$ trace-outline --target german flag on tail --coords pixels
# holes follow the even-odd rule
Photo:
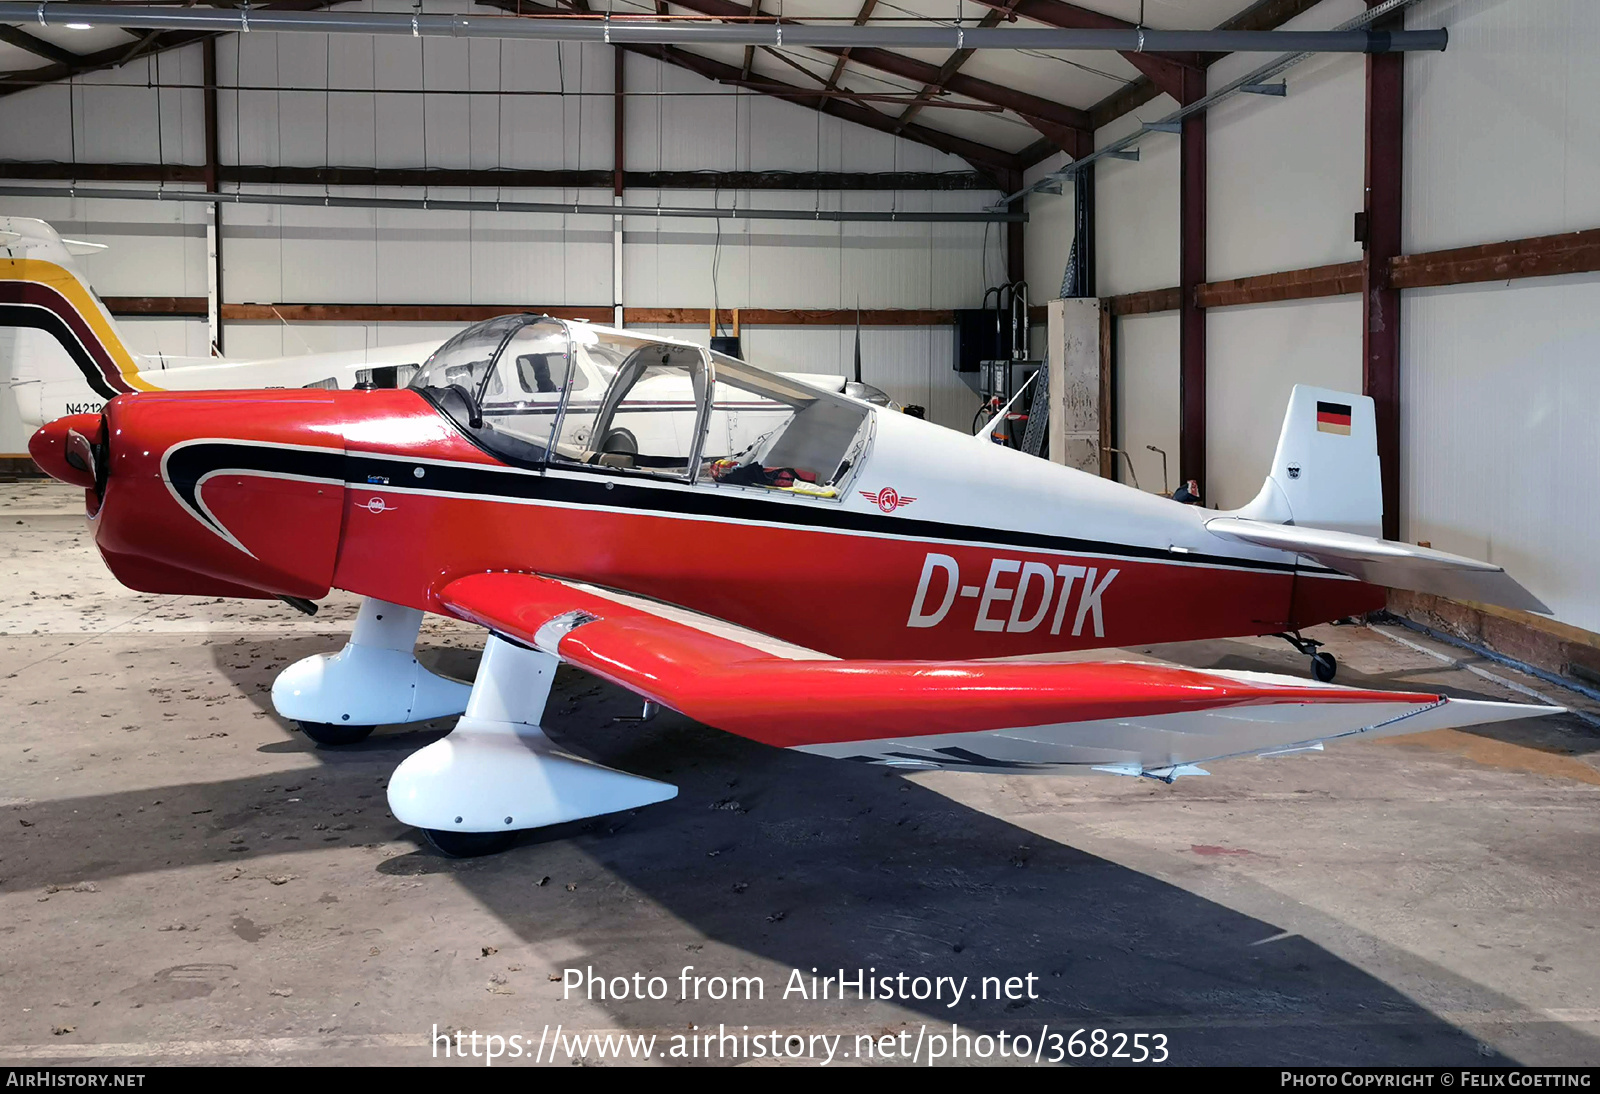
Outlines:
[[[1322,401],[1317,402],[1317,431],[1348,436],[1351,432],[1351,405]]]

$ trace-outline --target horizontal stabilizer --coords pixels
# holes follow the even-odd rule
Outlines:
[[[1332,569],[1374,584],[1546,614],[1551,610],[1497,565],[1416,545],[1345,532],[1232,517],[1217,517],[1206,522],[1206,529],[1221,537],[1307,556]]]

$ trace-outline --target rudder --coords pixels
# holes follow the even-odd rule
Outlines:
[[[1235,515],[1242,518],[1280,524],[1292,524],[1381,537],[1383,508],[1373,400],[1369,397],[1304,385],[1294,386],[1269,474],[1258,496]]]
[[[90,287],[74,258],[74,246],[83,254],[95,246],[62,239],[50,224],[33,218],[0,217],[0,360],[0,376],[17,390],[19,407],[25,420],[59,405],[86,410],[122,393],[148,388],[138,377],[144,362],[127,347],[112,317]],[[47,387],[51,397],[40,398]]]

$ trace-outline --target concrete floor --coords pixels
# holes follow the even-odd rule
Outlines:
[[[1600,1063],[1600,870],[1600,736],[1577,715],[1333,747],[1324,754],[1227,763],[1170,787],[1140,780],[899,774],[768,749],[666,714],[641,727],[611,720],[638,710],[629,695],[564,669],[548,721],[564,742],[607,763],[681,785],[675,802],[532,835],[501,857],[457,862],[434,855],[387,812],[383,788],[392,767],[447,726],[384,730],[351,749],[318,750],[270,713],[267,688],[281,666],[340,644],[355,602],[338,598],[313,620],[275,604],[136,596],[115,585],[91,550],[74,490],[33,482],[0,487],[0,833],[0,1063],[432,1062],[432,1029],[521,1034],[634,1030],[666,1037],[723,1025],[793,1034],[877,1034],[961,1026],[1034,1035],[1041,1027],[1164,1033],[1174,1063]],[[1321,628],[1349,684],[1438,688],[1459,695],[1518,700],[1512,685],[1549,688],[1494,666],[1450,665],[1457,651],[1360,627]],[[1040,999],[959,1004],[781,999],[791,968],[984,977],[1037,974]],[[1192,665],[1305,671],[1282,642],[1249,640],[1162,647],[1155,654]],[[607,975],[664,974],[674,989],[664,1002],[563,1000],[561,970],[589,966]],[[765,1001],[678,1001],[678,976],[685,964],[706,975],[763,977]],[[446,670],[469,674],[481,639],[471,628],[430,619],[422,643]]]

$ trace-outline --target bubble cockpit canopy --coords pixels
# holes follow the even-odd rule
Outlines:
[[[871,437],[871,412],[862,402],[694,345],[538,316],[514,315],[484,321],[458,333],[429,357],[408,386],[427,397],[480,447],[511,465],[637,475],[822,498],[837,497]]]

